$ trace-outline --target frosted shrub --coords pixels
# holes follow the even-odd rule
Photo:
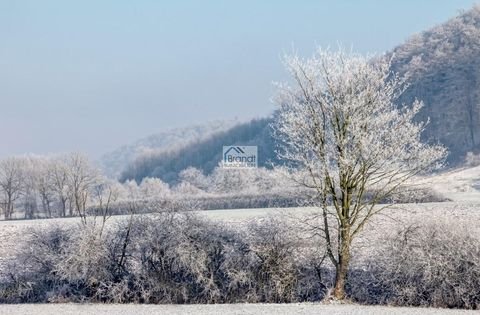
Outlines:
[[[283,303],[322,300],[333,286],[335,275],[334,270],[327,262],[325,246],[319,246],[319,241],[309,237],[298,223],[281,217],[269,217],[254,221],[242,228],[211,222],[190,212],[163,212],[153,216],[132,217],[108,228],[100,235],[99,230],[89,226],[81,225],[68,229],[52,226],[33,231],[28,241],[17,256],[3,272],[0,284],[0,303],[49,302],[180,303],[233,303],[250,302]],[[374,304],[389,304],[411,306],[426,306],[476,309],[480,304],[480,246],[478,242],[480,232],[476,226],[453,226],[444,222],[422,223],[411,225],[389,235],[362,266],[354,265],[349,274],[348,296],[358,302]]]
[[[104,238],[100,238],[98,229],[94,229],[90,226],[81,225],[68,229],[55,226],[50,226],[33,231],[28,240],[22,247],[19,254],[11,263],[5,275],[9,281],[3,281],[0,291],[0,302],[76,302],[92,300],[107,300],[102,294],[102,288],[109,285],[114,280],[115,272],[115,261],[111,259],[107,245],[108,241]]]
[[[258,290],[257,294],[261,301],[284,302],[295,300],[295,291],[298,277],[294,253],[298,240],[294,236],[289,226],[287,226],[285,221],[273,218],[268,218],[261,222],[252,222],[248,228],[252,252],[258,257],[258,268],[255,274],[256,286]]]
[[[0,287],[0,302],[62,302],[169,303],[289,302],[321,299],[323,291],[315,268],[311,268],[305,254],[305,244],[301,243],[289,222],[271,218],[250,224],[246,231],[206,220],[189,212],[163,212],[149,217],[132,217],[99,233],[99,229],[88,225],[80,225],[69,230],[56,227],[50,227],[34,232],[33,236],[13,262],[9,273],[4,275],[8,278]]]
[[[56,226],[50,226],[49,228],[32,230],[27,244],[24,245],[20,252],[14,260],[10,262],[3,272],[3,279],[9,279],[1,284],[0,295],[0,302],[7,303],[36,302],[46,301],[49,297],[52,291],[61,286],[60,281],[57,275],[56,268],[65,253],[66,246],[72,239],[74,234],[72,229],[67,229]]]
[[[126,273],[131,275],[133,282],[128,284],[133,301],[145,303],[209,303],[235,301],[249,282],[249,278],[245,270],[251,269],[248,264],[251,260],[247,245],[237,233],[220,225],[209,222],[187,213],[165,213],[157,214],[154,218],[137,220],[132,226],[131,237],[127,250],[126,260],[124,266]],[[125,236],[120,235],[116,238],[121,240]],[[122,233],[121,227],[117,232]]]
[[[402,229],[381,248],[372,260],[368,269],[362,273],[353,274],[351,293],[354,298],[362,302],[373,303],[402,305],[478,309],[480,305],[480,245],[478,241],[480,234],[477,227],[453,225],[441,222],[427,224],[421,223]]]
[[[75,236],[65,247],[65,249],[55,267],[56,274],[60,280],[68,283],[71,288],[75,288],[77,292],[70,292],[74,295],[73,300],[83,300],[100,293],[100,288],[113,280],[115,264],[110,258],[107,243],[104,239],[99,237],[98,230],[91,227],[78,230]],[[62,292],[58,292],[58,296],[53,296],[52,299],[58,299],[62,300],[67,297],[62,296]]]

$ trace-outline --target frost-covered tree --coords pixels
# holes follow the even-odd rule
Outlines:
[[[385,58],[373,59],[341,50],[335,52],[319,49],[311,58],[303,59],[295,55],[285,58],[285,65],[293,80],[293,84],[279,84],[278,105],[278,116],[273,128],[282,145],[278,156],[291,162],[291,171],[296,182],[315,190],[318,201],[321,205],[319,215],[322,223],[319,228],[326,241],[326,254],[337,270],[333,294],[336,299],[344,299],[346,281],[350,260],[352,241],[374,215],[384,209],[379,203],[392,194],[404,183],[420,172],[426,172],[438,166],[447,153],[441,145],[428,145],[420,141],[420,135],[426,124],[413,122],[413,118],[423,105],[418,100],[399,109],[394,102],[405,89],[405,80],[390,72],[390,61]]]
[[[36,182],[38,194],[39,196],[43,211],[47,217],[52,217],[55,198],[55,194],[54,187],[53,178],[50,174],[50,170],[53,163],[53,159],[43,158],[32,159],[32,163],[35,169]]]
[[[148,177],[143,179],[139,187],[141,196],[145,199],[153,198],[154,199],[160,199],[165,198],[170,195],[170,189],[168,184],[164,183],[161,179],[157,178],[152,178]]]
[[[2,199],[0,204],[3,210],[5,219],[11,219],[14,212],[15,203],[20,197],[23,189],[24,179],[24,160],[20,158],[16,157],[12,157],[0,161],[0,191]]]
[[[67,216],[67,208],[69,211],[69,215],[72,216],[73,214],[73,203],[70,197],[68,183],[69,175],[66,158],[62,157],[58,157],[53,159],[52,159],[48,167],[48,174],[51,185],[52,190],[59,205],[59,214],[63,217]]]
[[[106,221],[111,217],[114,204],[121,198],[123,193],[124,193],[124,189],[121,184],[115,181],[108,179],[104,177],[99,177],[99,178],[93,187],[92,196],[92,201],[96,211],[93,219],[96,226],[97,222],[97,215],[101,217],[101,224],[99,230],[99,235],[101,236],[104,230]]]
[[[38,209],[39,191],[40,186],[39,185],[41,177],[41,165],[43,161],[40,157],[30,156],[26,156],[28,157],[21,158],[23,162],[22,173],[23,171],[22,205],[25,213],[24,214],[26,219],[31,219],[35,218]]]
[[[209,178],[203,174],[202,170],[201,170],[194,167],[189,167],[180,172],[179,177],[181,183],[185,183],[195,187],[196,188],[200,190],[206,191],[208,188],[210,184]]]
[[[211,176],[211,185],[209,190],[212,192],[221,194],[224,193],[238,193],[245,192],[251,188],[253,184],[255,177],[255,170],[251,169],[227,168],[219,166],[220,167],[215,168]]]
[[[85,155],[78,153],[71,153],[66,159],[67,183],[66,181],[69,191],[69,195],[76,213],[81,217],[83,223],[86,224],[88,203],[91,199],[94,188],[100,178],[98,171],[93,167],[88,159]]]

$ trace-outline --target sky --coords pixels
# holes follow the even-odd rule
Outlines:
[[[221,119],[247,119],[266,116],[275,108],[270,100],[275,92],[272,82],[287,80],[280,57],[295,51],[304,56],[311,55],[317,46],[336,47],[339,43],[362,53],[382,53],[400,44],[413,34],[441,23],[471,7],[477,1],[463,0],[316,0],[264,0],[220,1],[104,0],[50,1],[0,0],[0,157],[30,153],[48,154],[72,151],[86,152],[94,159],[119,146],[160,131]]]

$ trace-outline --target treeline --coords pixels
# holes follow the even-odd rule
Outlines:
[[[18,212],[23,212],[25,218],[34,218],[40,216],[52,217],[56,216],[63,217],[84,214],[91,200],[104,194],[107,185],[113,185],[94,168],[85,156],[75,153],[51,158],[31,156],[6,158],[0,161],[0,207],[5,219],[13,219]]]
[[[25,219],[80,216],[84,219],[93,214],[105,216],[127,214],[131,212],[130,205],[133,200],[137,205],[136,213],[150,213],[159,207],[165,210],[202,210],[310,206],[314,204],[315,191],[294,183],[287,172],[281,168],[232,169],[215,167],[209,176],[196,168],[190,167],[179,172],[177,184],[170,185],[157,178],[145,177],[138,184],[134,179],[122,183],[106,178],[83,154],[72,153],[66,155],[51,157],[30,156],[6,158],[0,161],[0,209],[4,219]],[[383,202],[396,203],[445,201],[445,198],[429,188],[405,187]]]
[[[134,180],[141,182],[143,178],[150,177],[157,177],[170,184],[176,184],[179,180],[179,175],[181,171],[189,167],[193,167],[199,169],[209,176],[222,160],[222,150],[223,146],[234,145],[253,145],[258,146],[258,166],[263,167],[270,168],[272,164],[278,164],[279,162],[275,153],[275,140],[272,138],[270,124],[273,118],[264,118],[262,119],[255,119],[247,123],[238,125],[226,131],[219,132],[204,140],[190,144],[174,150],[166,150],[160,153],[145,154],[140,156],[124,170],[120,178],[121,181]]]
[[[77,153],[66,154],[66,155],[51,157],[31,156],[13,157],[0,160],[0,209],[4,219],[35,218],[77,216],[84,218],[90,214],[112,215],[129,213],[129,203],[133,200],[142,206],[136,211],[144,213],[151,211],[151,207],[161,205],[165,209],[191,210],[229,208],[275,207],[297,206],[302,204],[299,200],[308,200],[308,192],[292,186],[283,171],[263,168],[253,169],[227,169],[216,166],[208,177],[201,170],[190,167],[178,173],[177,185],[170,185],[157,178],[147,177],[138,182],[131,180],[122,183],[106,178],[84,155]]]

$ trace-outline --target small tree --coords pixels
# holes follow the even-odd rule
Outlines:
[[[53,164],[52,160],[48,158],[39,157],[31,161],[35,170],[34,174],[36,175],[37,188],[41,203],[43,211],[47,217],[53,217],[52,209],[55,199],[54,182],[53,184],[52,178],[53,178],[50,174],[51,165]]]
[[[208,177],[204,175],[203,171],[194,167],[189,167],[180,172],[179,176],[180,182],[187,183],[195,187],[200,190],[204,191],[208,191],[207,190],[210,184],[209,182],[209,178]]]
[[[70,216],[73,216],[72,201],[68,199],[70,198],[69,186],[69,173],[66,158],[64,157],[58,157],[51,160],[49,164],[47,172],[49,177],[48,181],[51,182],[51,188],[55,197],[58,201],[60,207],[59,212],[60,217],[67,217],[67,208],[69,207]]]
[[[305,59],[294,56],[285,58],[285,64],[294,81],[294,85],[280,84],[278,98],[279,110],[273,128],[282,145],[278,153],[279,157],[291,162],[288,167],[295,180],[305,186],[314,189],[321,207],[321,231],[326,241],[326,254],[336,269],[336,276],[333,294],[336,299],[345,299],[345,286],[349,266],[352,241],[372,217],[386,207],[377,205],[397,191],[398,187],[420,172],[427,172],[440,165],[447,152],[441,145],[428,145],[419,140],[426,123],[416,123],[412,120],[423,105],[418,100],[409,106],[397,107],[395,101],[405,88],[405,80],[390,72],[390,62],[384,58],[372,60],[354,53],[332,52],[320,49],[313,57]]]
[[[24,183],[24,159],[17,157],[12,157],[0,161],[0,199],[0,205],[4,212],[5,220],[11,219],[15,209],[15,202],[20,198],[23,191]]]
[[[146,177],[142,181],[139,186],[139,191],[142,198],[146,199],[150,198],[157,199],[164,199],[170,195],[171,193],[169,185],[163,182],[161,179],[157,178]]]
[[[81,219],[83,224],[87,225],[87,209],[88,203],[91,198],[92,191],[99,179],[99,175],[98,170],[93,167],[88,159],[85,155],[78,153],[70,153],[66,160],[67,173],[66,182],[69,189],[69,194],[71,197],[76,212]]]
[[[25,214],[24,212],[25,219],[31,219],[35,218],[38,207],[37,201],[39,193],[40,169],[39,165],[40,159],[39,157],[28,156],[22,158],[23,163],[22,167],[23,179],[22,200],[22,204]]]
[[[93,219],[95,227],[97,223],[97,215],[101,216],[101,225],[99,229],[99,236],[101,237],[105,228],[106,221],[112,216],[112,207],[117,201],[120,198],[123,188],[120,183],[104,178],[99,178],[97,182],[94,186],[92,196],[93,202],[96,209]]]

